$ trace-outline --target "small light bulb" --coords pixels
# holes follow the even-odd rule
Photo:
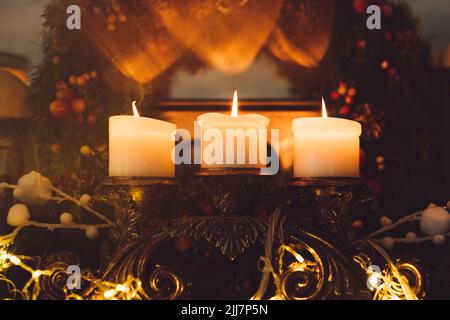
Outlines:
[[[103,298],[110,299],[116,294],[116,291],[113,289],[112,289],[105,291],[103,295],[105,297]]]
[[[37,279],[42,275],[42,271],[38,270],[34,271],[32,275],[33,279]]]

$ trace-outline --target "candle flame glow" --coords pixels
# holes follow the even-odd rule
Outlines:
[[[326,107],[325,101],[324,100],[322,96],[322,118],[326,118],[328,117]]]
[[[132,104],[134,117],[139,117],[139,113],[138,113],[136,105],[136,101],[133,101]]]
[[[238,100],[237,91],[235,90],[233,99],[232,110],[231,116],[233,117],[237,117],[238,115]]]

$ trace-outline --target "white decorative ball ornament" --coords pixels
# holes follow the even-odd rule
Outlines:
[[[444,208],[440,207],[429,207],[424,210],[421,216],[420,221],[420,228],[423,234],[427,236],[439,235],[447,233],[450,227],[450,214]]]
[[[65,212],[60,215],[60,220],[61,224],[71,224],[73,221],[73,215],[71,213]]]
[[[380,225],[384,227],[392,225],[392,220],[389,218],[385,216],[382,216],[379,221]]]
[[[52,185],[49,179],[43,176],[39,173],[35,171],[31,171],[31,172],[19,178],[17,185],[13,193],[14,197],[24,203],[31,206],[42,206],[46,204],[49,199],[50,201],[52,194]]]
[[[91,196],[87,194],[83,194],[80,198],[80,201],[83,205],[88,206],[91,199]]]
[[[98,229],[96,227],[92,226],[87,228],[85,233],[87,238],[90,239],[95,239],[98,235]]]
[[[412,232],[409,232],[407,233],[405,238],[408,240],[416,240],[418,238],[416,233]]]
[[[433,243],[437,245],[441,245],[445,243],[446,241],[446,236],[444,235],[434,235],[432,239]]]
[[[395,244],[395,240],[393,238],[389,237],[384,237],[386,238],[383,238],[381,243],[383,247],[387,250],[391,250],[393,248]]]
[[[29,210],[27,206],[23,204],[14,204],[9,210],[7,217],[7,223],[11,226],[17,227],[25,225],[29,222],[30,218],[30,215]]]

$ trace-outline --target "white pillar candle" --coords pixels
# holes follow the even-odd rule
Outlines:
[[[325,103],[322,98],[322,117],[298,118],[293,120],[292,127],[295,138],[295,143],[294,150],[295,154],[294,165],[294,177],[299,178],[328,177],[359,177],[359,138],[362,128],[358,122],[339,118],[327,118]]]
[[[133,106],[134,116],[121,115],[119,116],[113,116],[109,118],[109,175],[123,177],[174,177],[175,171],[175,165],[171,159],[171,155],[174,145],[172,135],[176,129],[176,125],[168,122],[150,118],[140,117],[133,101]]]
[[[209,113],[200,115],[197,119],[201,129],[201,140],[202,168],[260,168],[266,165],[267,159],[267,127],[270,121],[267,117],[256,114],[252,114],[238,115],[238,107],[237,94],[235,91],[234,96],[231,116],[218,113]],[[206,159],[208,154],[215,154],[214,160],[218,160],[211,163]],[[237,138],[231,134],[235,133],[239,133],[239,131],[245,135]],[[208,152],[215,149],[215,152]]]

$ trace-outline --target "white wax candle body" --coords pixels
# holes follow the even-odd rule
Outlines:
[[[202,168],[260,168],[266,165],[267,159],[267,127],[269,124],[269,118],[255,114],[250,114],[235,116],[230,116],[218,113],[209,113],[201,115],[197,118],[201,128],[201,136]],[[214,141],[204,141],[205,133],[210,129],[215,129],[219,131],[223,139],[221,145],[223,156],[218,162],[213,164],[205,162],[205,156],[204,151],[211,143],[214,144]],[[246,135],[244,140],[231,135],[230,129],[235,133],[241,131]],[[238,163],[238,156],[245,159],[244,163]],[[245,143],[244,148],[240,148],[239,139]],[[227,163],[227,154],[229,159],[232,159],[231,164]],[[266,130],[261,132],[258,130]]]
[[[175,173],[175,166],[171,158],[174,145],[172,135],[177,128],[174,124],[159,120],[150,118],[129,116],[114,116],[109,118],[109,175],[123,177],[174,177]]]
[[[293,130],[295,137],[295,144],[294,177],[301,178],[326,177],[359,177],[359,137],[361,133],[361,125],[354,121],[336,118],[300,118],[293,121]]]

